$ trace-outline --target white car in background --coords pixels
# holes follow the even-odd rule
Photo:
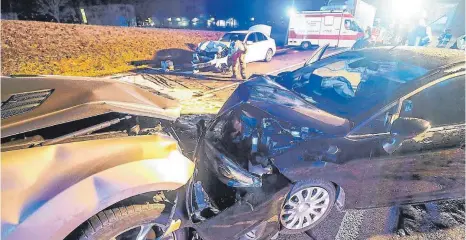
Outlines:
[[[218,70],[225,73],[230,69],[230,64],[228,60],[228,57],[230,53],[230,46],[232,41],[237,38],[242,41],[247,46],[246,62],[266,61],[267,62],[271,61],[276,52],[276,47],[275,40],[270,37],[271,31],[271,27],[266,25],[256,25],[251,27],[248,31],[234,31],[226,33],[217,41],[207,41],[199,43],[195,52],[194,51],[192,63],[193,72],[197,72],[202,69],[209,69],[213,67]]]
[[[247,48],[246,58],[246,62],[266,61],[267,62],[271,61],[276,52],[276,45],[275,40],[270,37],[271,31],[271,27],[266,25],[256,25],[245,31],[233,31],[227,33],[218,41],[228,46],[230,45],[232,39],[237,36],[239,40],[243,41]]]

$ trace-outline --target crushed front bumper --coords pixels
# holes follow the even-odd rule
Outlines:
[[[213,59],[208,59],[204,57],[200,57],[196,52],[195,54],[193,54],[192,66],[194,70],[199,70],[209,68],[214,68],[219,69],[226,68],[229,66],[228,61],[228,56],[223,57],[219,59],[216,55]]]

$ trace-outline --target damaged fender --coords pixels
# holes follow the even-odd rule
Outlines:
[[[2,154],[2,196],[4,200],[1,204],[2,216],[2,239],[62,239],[93,215],[119,201],[143,193],[162,190],[174,190],[184,185],[190,178],[194,170],[194,163],[182,155],[178,150],[177,142],[168,136],[156,135],[141,136],[76,142],[4,152]],[[82,158],[83,154],[93,157]],[[77,151],[85,148],[85,152]]]

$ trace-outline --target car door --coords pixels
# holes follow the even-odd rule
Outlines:
[[[270,49],[272,49],[271,42],[263,33],[257,32],[256,33],[257,41],[258,41],[257,43],[259,51],[257,52],[259,52],[257,60],[264,60],[266,56],[267,51]]]
[[[464,74],[448,76],[430,83],[401,98],[396,104],[381,112],[364,126],[370,131],[364,131],[364,127],[356,131],[360,132],[351,137],[366,135],[372,137],[375,144],[371,145],[370,160],[367,164],[362,183],[365,189],[360,195],[360,206],[373,207],[420,202],[449,198],[455,198],[464,196],[464,167],[465,101]],[[431,123],[431,128],[423,134],[403,141],[401,146],[397,148],[395,152],[391,154],[386,153],[382,146],[392,143],[390,129],[396,118],[414,118],[426,120]]]
[[[246,58],[246,62],[253,62],[259,60],[259,59],[261,52],[260,48],[255,31],[251,33],[250,32],[246,38],[246,45],[247,49]]]

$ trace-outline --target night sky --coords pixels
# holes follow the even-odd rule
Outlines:
[[[211,15],[220,18],[225,18],[234,17],[241,21],[253,17],[256,19],[277,19],[277,16],[281,16],[286,17],[286,9],[292,5],[293,0],[202,0],[206,3],[204,8],[207,15]],[[14,12],[18,13],[20,19],[29,19],[31,15],[36,13],[36,7],[33,0],[2,0],[1,2],[2,12]],[[144,0],[70,0],[69,5],[73,7],[117,3],[136,3]],[[329,0],[295,0],[295,5],[298,10],[317,10]],[[157,1],[183,1],[181,0],[154,0]],[[172,9],[166,9],[168,13]]]

